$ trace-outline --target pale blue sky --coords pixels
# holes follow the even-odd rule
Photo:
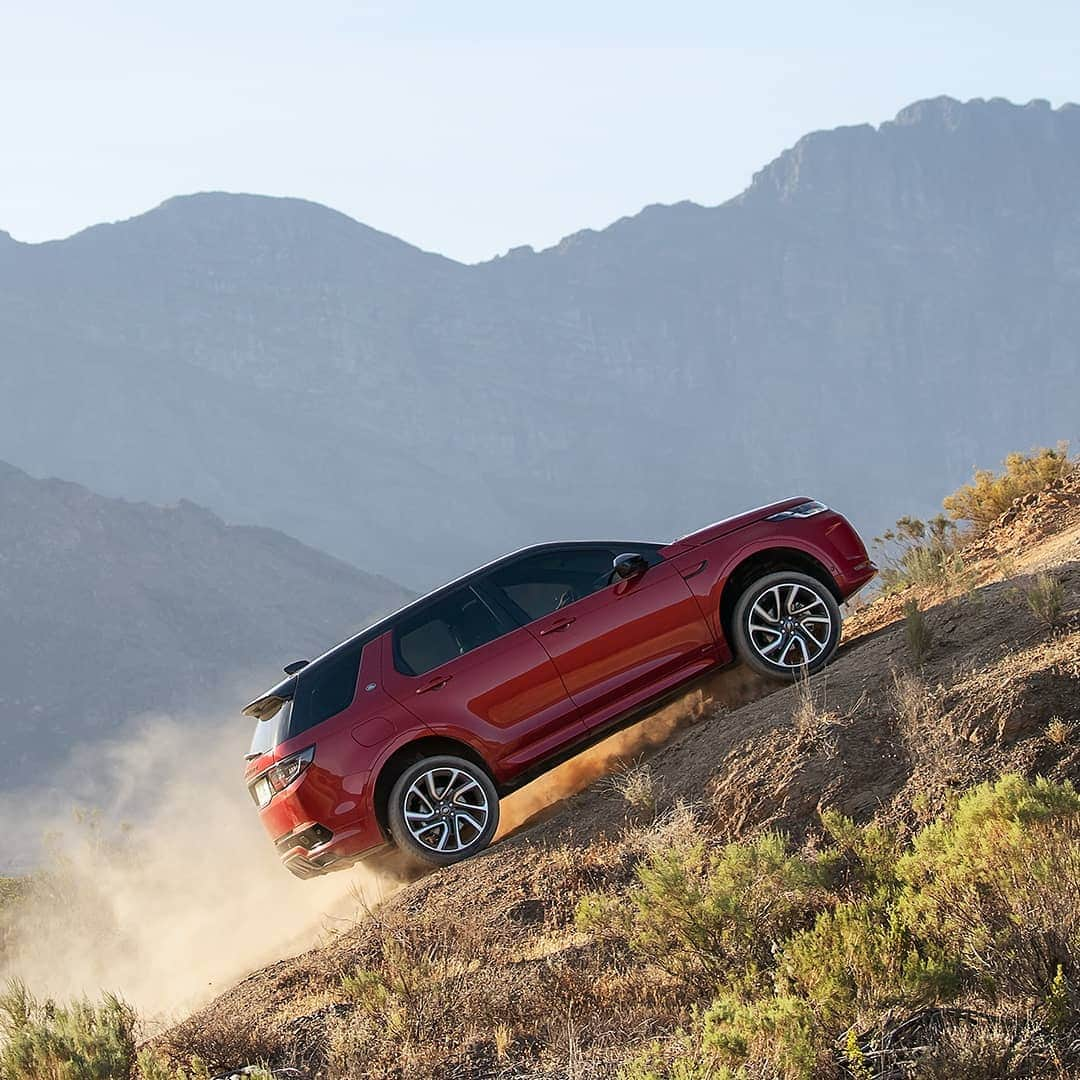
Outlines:
[[[543,247],[582,227],[600,227],[651,202],[720,202],[742,190],[755,170],[808,130],[889,118],[914,99],[939,95],[1049,99],[1055,105],[1080,98],[1080,3],[977,2],[883,4],[844,2],[705,3],[422,0],[395,3],[187,0],[182,4],[0,0],[0,228],[28,242],[62,236],[95,222],[133,216],[174,194],[217,189],[298,196],[318,200],[427,249],[472,262],[524,243]]]

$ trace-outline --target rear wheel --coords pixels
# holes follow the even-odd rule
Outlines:
[[[842,618],[838,604],[830,589],[817,579],[795,571],[782,571],[757,579],[745,589],[735,606],[732,624],[732,636],[738,658],[759,673],[774,679],[792,680],[804,671],[812,674],[825,666],[833,655],[839,642]]]
[[[499,798],[493,782],[485,770],[470,761],[450,755],[425,758],[412,765],[398,778],[390,794],[388,820],[391,834],[398,847],[411,856],[429,865],[445,866],[465,859],[486,847],[494,836],[499,820]]]

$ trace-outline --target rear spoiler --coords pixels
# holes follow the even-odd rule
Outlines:
[[[275,686],[245,706],[242,711],[243,715],[261,720],[270,718],[280,709],[285,702],[291,700],[295,693],[297,681],[296,675],[292,675]]]

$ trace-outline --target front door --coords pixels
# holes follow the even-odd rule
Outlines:
[[[389,693],[435,733],[458,739],[477,748],[494,769],[499,780],[506,780],[584,734],[585,728],[548,653],[526,629],[514,625],[485,602],[471,587],[464,587],[402,619],[392,632],[391,648],[384,650],[384,682]]]
[[[652,564],[639,576],[609,584],[615,547],[575,545],[531,555],[493,573],[488,579],[552,659],[588,727],[597,727],[713,665],[716,659],[716,643],[687,584],[672,565],[661,560],[654,547],[632,546]]]

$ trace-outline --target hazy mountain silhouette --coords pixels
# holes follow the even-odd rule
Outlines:
[[[39,778],[46,766],[60,762],[77,744],[94,742],[137,713],[239,708],[244,694],[257,695],[288,660],[319,654],[376,615],[402,605],[411,595],[385,579],[367,574],[268,528],[227,526],[215,515],[187,501],[168,508],[103,498],[73,483],[35,479],[0,461],[0,617],[4,631],[0,653],[0,789]]]
[[[543,253],[524,249],[473,267],[428,254],[323,207],[295,200],[216,194],[177,198],[140,217],[37,246],[0,238],[0,455],[38,474],[66,475],[105,493],[163,501],[189,497],[232,520],[267,524],[412,586],[425,586],[518,544],[559,536],[670,536],[744,506],[803,491],[831,501],[871,532],[903,510],[931,510],[942,488],[1013,449],[1077,435],[1080,424],[1080,108],[939,99],[908,106],[891,122],[810,134],[757,174],[747,192],[720,207],[654,206],[598,232],[584,230]]]

